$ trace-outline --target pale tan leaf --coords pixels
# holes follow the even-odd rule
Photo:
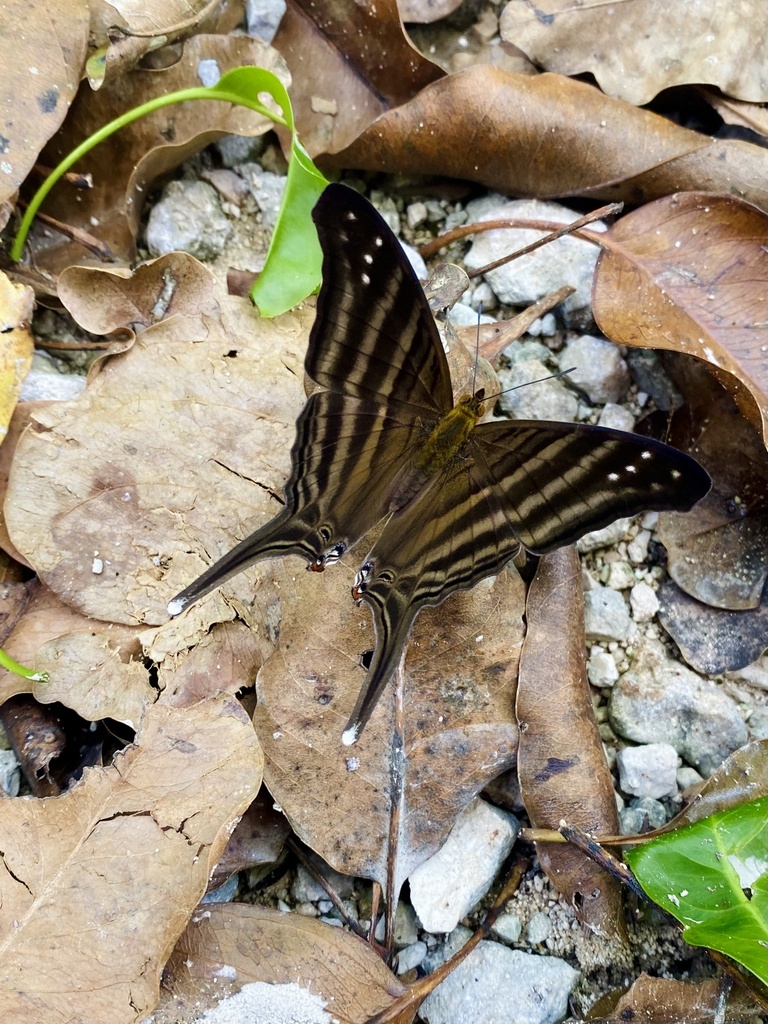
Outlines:
[[[392,880],[395,898],[404,879],[441,845],[459,813],[486,784],[514,762],[517,742],[513,705],[519,651],[522,640],[523,583],[513,568],[478,584],[471,592],[454,595],[437,609],[425,609],[416,621],[405,664],[406,682],[400,728],[396,721],[396,689],[394,681],[387,687],[362,735],[353,747],[342,746],[341,734],[365,675],[360,656],[374,645],[369,609],[351,610],[349,592],[357,562],[354,550],[342,566],[322,574],[307,573],[297,560],[274,569],[280,584],[279,650],[266,663],[257,678],[258,705],[253,719],[267,758],[265,781],[301,839],[340,872],[378,880],[384,886]]]
[[[34,341],[29,329],[34,303],[34,294],[30,287],[13,283],[4,273],[0,273],[0,443],[5,438],[21,389],[23,381],[31,366],[34,349]]]
[[[210,870],[221,854],[234,821],[245,810],[261,783],[261,753],[247,717],[234,699],[222,695],[181,711],[158,705],[148,709],[135,745],[118,754],[112,767],[87,769],[81,781],[61,797],[38,800],[11,800],[0,803],[0,828],[4,838],[0,882],[0,1016],[5,1020],[44,1020],[50,1024],[118,1024],[135,1021],[155,1006],[162,967],[205,888]]]
[[[257,906],[237,904],[204,908],[206,912],[196,914],[180,940],[167,966],[161,1007],[155,1017],[156,1024],[183,1024],[250,982],[265,982],[272,985],[296,983],[323,998],[330,1018],[342,1024],[363,1024],[370,1016],[386,1008],[407,990],[371,948],[357,936],[318,921]]]
[[[599,3],[583,3],[578,0],[539,0],[535,7],[525,0],[510,0],[500,16],[501,37],[523,50],[534,63],[547,70],[573,76],[591,71],[605,93],[642,106],[664,89],[689,83],[705,83],[717,86],[726,94],[750,101],[768,100],[766,53],[762,33],[753,31],[753,26],[761,22],[765,12],[762,0],[747,0],[737,5],[722,4],[719,0],[698,0],[692,3],[670,4],[663,0],[619,0],[608,7]]]

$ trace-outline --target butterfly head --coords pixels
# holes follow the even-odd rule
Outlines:
[[[314,572],[323,572],[325,568],[338,562],[346,549],[346,543],[340,542],[333,545],[317,556],[307,564],[307,570]]]

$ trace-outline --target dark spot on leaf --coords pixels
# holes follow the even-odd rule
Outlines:
[[[10,140],[6,137],[4,135],[0,135],[0,153],[3,153],[7,152],[10,146]]]
[[[42,113],[49,113],[56,109],[59,95],[57,87],[53,87],[45,91],[37,100]]]
[[[547,759],[546,768],[535,775],[535,780],[539,782],[544,782],[568,770],[578,762],[578,758],[563,759],[552,757]]]

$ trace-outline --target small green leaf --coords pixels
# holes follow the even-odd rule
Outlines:
[[[626,859],[644,891],[683,925],[683,936],[689,944],[718,950],[742,965],[768,985],[768,800],[767,796],[726,811],[716,813],[694,824],[662,836],[628,852]]]

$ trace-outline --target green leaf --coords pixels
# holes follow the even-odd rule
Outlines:
[[[289,96],[281,81],[270,70],[254,67],[240,67],[227,72],[214,86],[190,88],[158,97],[127,112],[101,128],[72,151],[51,173],[31,200],[11,249],[11,259],[19,260],[31,224],[40,206],[56,182],[79,160],[99,143],[126,125],[159,108],[192,100],[215,100],[244,106],[268,117],[291,132],[291,149],[286,190],[264,267],[250,295],[264,316],[274,316],[290,308],[317,289],[321,276],[321,252],[310,214],[313,206],[328,183],[312,162],[297,138]],[[279,113],[261,97],[265,94],[279,109]]]
[[[710,816],[693,825],[679,829],[627,852],[626,859],[644,891],[683,925],[683,937],[690,944],[720,951],[739,963],[768,985],[768,800],[768,796]]]

